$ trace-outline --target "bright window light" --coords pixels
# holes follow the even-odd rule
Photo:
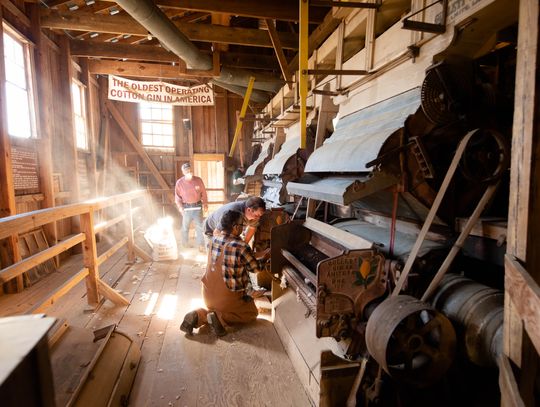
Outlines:
[[[170,148],[174,147],[174,135],[173,106],[165,104],[143,102],[139,104],[141,139],[143,145],[149,147],[155,147]]]
[[[76,142],[77,148],[84,150],[88,150],[88,141],[86,117],[85,96],[85,89],[83,85],[76,81],[72,81],[71,87],[72,95],[73,109],[74,123],[76,138]]]
[[[30,138],[35,136],[35,119],[31,83],[31,75],[28,62],[29,58],[28,45],[21,39],[12,34],[8,30],[4,30],[3,38],[4,46],[4,54],[5,74],[6,78],[5,89],[6,95],[8,134],[13,137]]]

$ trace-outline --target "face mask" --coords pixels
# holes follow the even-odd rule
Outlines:
[[[189,173],[185,175],[185,177],[187,180],[191,180],[193,176],[193,174],[191,173]]]

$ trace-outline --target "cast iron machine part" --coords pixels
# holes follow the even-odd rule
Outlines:
[[[436,310],[432,306],[413,297],[404,295],[388,297],[373,312],[368,321],[366,329],[366,343],[369,353],[391,378],[419,387],[425,387],[441,379],[452,363],[455,352],[456,338],[454,329],[450,321],[442,314]]]

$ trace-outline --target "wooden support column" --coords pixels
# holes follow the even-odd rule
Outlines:
[[[100,299],[98,289],[99,271],[98,264],[97,250],[94,229],[93,211],[91,209],[89,212],[80,215],[80,224],[81,232],[85,234],[85,239],[83,243],[83,253],[84,265],[88,270],[88,276],[86,277],[87,299],[88,304],[95,307],[98,303]]]
[[[86,119],[86,123],[88,139],[88,145],[90,153],[89,164],[89,187],[91,196],[97,196],[97,187],[96,148],[95,116],[97,113],[94,109],[96,96],[92,82],[93,78],[88,68],[88,58],[81,58],[80,62],[81,70],[81,81],[86,88],[85,95]]]
[[[40,191],[43,195],[42,208],[50,208],[56,206],[53,182],[52,153],[51,142],[52,133],[54,133],[52,119],[55,115],[55,105],[51,87],[51,72],[46,56],[49,51],[47,43],[43,39],[44,37],[41,31],[40,18],[40,6],[36,2],[28,5],[30,10],[31,30],[33,40],[35,44],[34,51],[34,55],[37,91],[37,98],[40,102],[36,107],[39,120],[39,139],[36,141],[38,145],[37,151],[39,156]],[[49,245],[54,245],[58,241],[56,222],[44,225],[44,229]]]
[[[529,289],[533,291],[532,282],[538,285],[540,281],[540,253],[536,243],[540,230],[540,191],[538,184],[540,177],[540,86],[538,82],[539,56],[539,32],[540,8],[537,0],[520,0],[519,21],[513,132],[507,246],[507,259],[510,256],[522,265],[526,276],[523,281],[530,280]],[[528,299],[520,294],[525,290],[520,288],[513,296],[509,285],[505,290],[504,353],[519,369],[515,379],[525,406],[534,405],[534,378],[538,376],[537,355],[525,333],[533,334],[524,322],[525,315],[520,315],[520,310],[528,309],[531,304],[524,304]],[[510,268],[511,263],[507,262],[505,269],[505,281],[512,281],[513,272]],[[507,394],[502,394],[502,406],[516,405]],[[538,323],[540,311],[536,310],[533,314],[528,316]],[[500,382],[504,378],[501,373]]]
[[[377,10],[375,9],[368,9],[367,12],[367,20],[366,27],[365,46],[366,53],[365,62],[365,71],[371,71],[373,67],[375,43]]]
[[[3,184],[0,190],[0,217],[4,217],[16,214],[16,208],[12,169],[11,148],[10,137],[8,133],[7,122],[7,108],[5,94],[5,71],[4,62],[3,26],[0,23],[0,178]],[[7,252],[11,255],[11,262],[15,263],[21,260],[21,257],[18,244],[18,236],[15,234],[5,239]],[[13,290],[19,292],[23,290],[23,277],[20,275],[14,279],[14,283],[10,284],[6,287],[9,292]],[[2,9],[0,6],[0,21],[3,20]],[[4,263],[9,259],[1,259]],[[3,264],[5,268],[8,264]]]
[[[133,213],[132,202],[131,200],[125,203],[127,212],[126,215],[125,227],[126,233],[128,240],[128,260],[131,264],[135,261],[134,240],[133,217]]]
[[[62,85],[58,91],[61,100],[52,102],[57,109],[62,113],[61,120],[63,131],[63,138],[64,142],[60,154],[54,158],[60,160],[62,167],[65,183],[67,183],[70,191],[70,202],[78,202],[80,197],[79,184],[78,167],[77,163],[78,157],[75,137],[71,88],[71,82],[73,77],[72,60],[69,45],[69,40],[67,36],[62,36],[60,48],[61,50],[61,62],[59,68]]]
[[[337,32],[337,43],[336,47],[335,68],[337,70],[341,70],[343,66],[343,54],[344,42],[345,22],[342,21],[338,27]],[[341,89],[342,77],[341,75],[337,75],[336,78],[336,87],[335,85],[336,90]]]
[[[306,141],[307,131],[306,127],[307,123],[307,104],[308,82],[308,46],[308,20],[309,0],[299,0],[299,13],[300,17],[299,32],[299,44],[300,48],[299,53],[299,87],[300,109],[300,148],[305,149],[306,147]]]
[[[100,116],[101,120],[100,133],[98,137],[98,141],[96,147],[97,154],[96,161],[98,176],[98,195],[102,196],[106,195],[106,191],[107,169],[109,164],[110,154],[109,148],[110,138],[110,123],[109,118],[110,114],[105,104],[107,97],[107,78],[101,77],[98,82],[100,94]]]

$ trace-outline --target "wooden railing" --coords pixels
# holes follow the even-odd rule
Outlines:
[[[35,229],[47,224],[74,217],[79,217],[80,223],[80,233],[70,236],[48,248],[0,270],[0,284],[5,283],[21,275],[27,271],[57,256],[78,244],[82,242],[83,260],[84,267],[31,309],[30,312],[41,312],[44,308],[53,303],[81,281],[86,278],[87,300],[89,305],[96,306],[99,302],[102,296],[119,305],[127,305],[129,301],[100,279],[99,266],[103,263],[122,247],[127,244],[129,262],[135,260],[135,254],[148,261],[150,257],[134,243],[133,220],[133,214],[138,208],[133,207],[133,200],[148,197],[147,191],[139,190],[104,198],[84,202],[54,207],[7,217],[0,219],[0,240]],[[124,223],[125,236],[101,255],[97,255],[96,234],[120,222]],[[94,223],[97,213],[111,206],[120,209],[120,215],[97,224]]]

